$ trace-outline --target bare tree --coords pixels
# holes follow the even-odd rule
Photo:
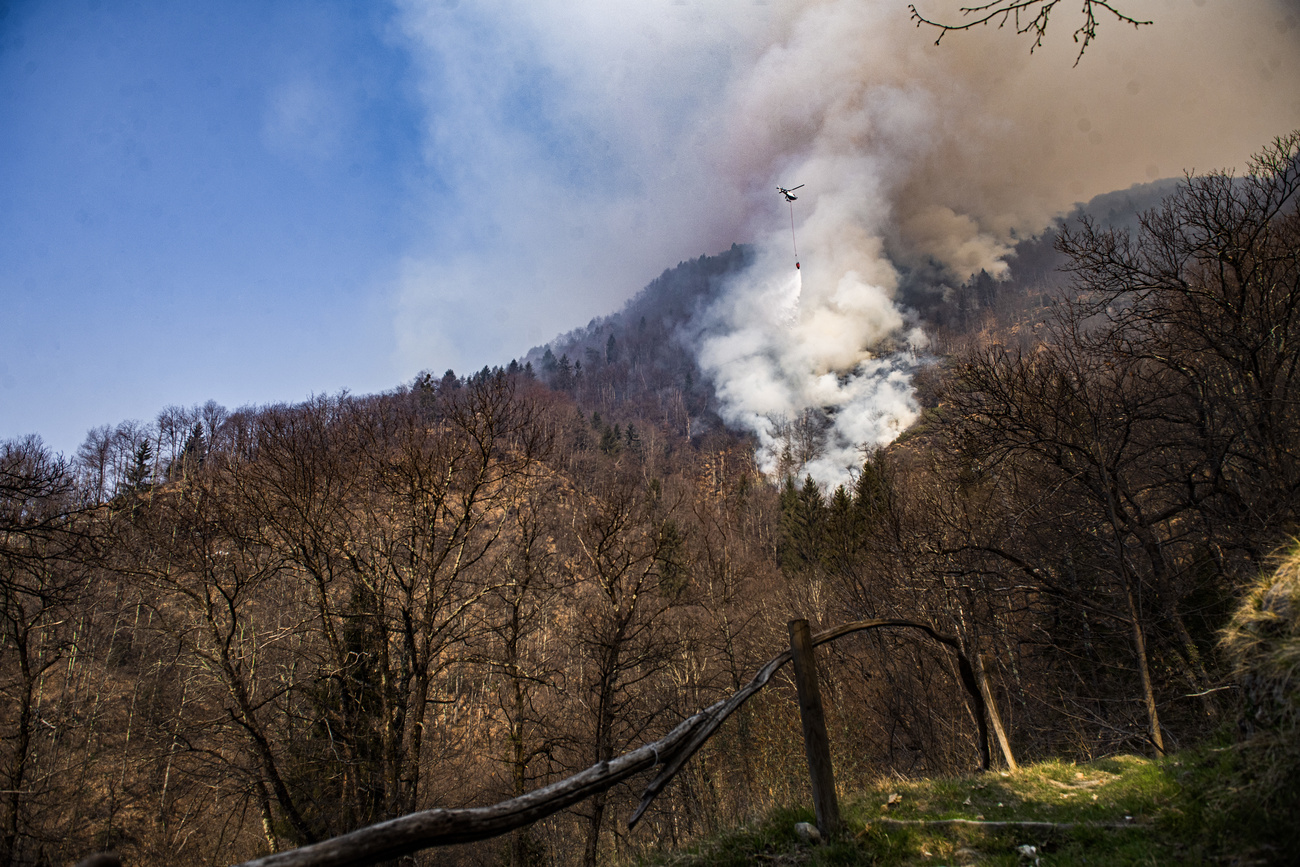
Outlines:
[[[1223,173],[1189,179],[1178,193],[1144,217],[1137,236],[1084,226],[1061,236],[1075,279],[1072,297],[1061,300],[1044,344],[1027,351],[995,346],[969,353],[957,370],[950,454],[963,464],[956,477],[966,492],[983,487],[998,496],[952,551],[972,566],[988,555],[1052,598],[1068,604],[1054,615],[1078,628],[1054,628],[1056,649],[1078,640],[1080,670],[1104,664],[1110,646],[1085,634],[1107,620],[1126,624],[1152,745],[1164,750],[1161,692],[1206,693],[1211,643],[1195,634],[1188,617],[1203,619],[1197,599],[1227,598],[1294,521],[1300,509],[1295,443],[1300,435],[1300,349],[1300,223],[1294,197],[1300,186],[1300,134],[1277,140],[1240,180]],[[1213,700],[1203,696],[1204,718],[1214,718]],[[1102,726],[1109,711],[1092,716]]]
[[[438,725],[432,708],[458,708],[461,697],[443,692],[443,680],[474,624],[472,614],[492,588],[491,555],[504,535],[512,507],[548,446],[536,410],[503,376],[491,376],[461,387],[440,389],[429,403],[417,392],[366,400],[319,400],[308,406],[266,413],[258,422],[253,459],[237,464],[233,472],[243,511],[263,517],[262,539],[294,571],[310,604],[318,668],[305,712],[315,720],[313,737],[299,746],[314,751],[315,775],[348,809],[321,817],[345,828],[412,811],[421,803],[431,756],[462,734]]]
[[[118,572],[131,577],[141,591],[141,603],[157,621],[157,627],[185,652],[199,674],[200,703],[215,712],[203,736],[190,744],[193,749],[224,755],[222,772],[239,780],[234,790],[252,797],[260,813],[266,843],[275,851],[282,826],[286,837],[298,843],[318,840],[325,832],[295,781],[289,752],[295,720],[302,718],[292,703],[301,685],[281,676],[298,661],[297,638],[305,626],[285,559],[263,542],[265,515],[249,511],[237,497],[238,485],[228,474],[215,470],[191,476],[186,483],[158,493],[140,506],[119,513],[115,544]],[[142,639],[138,623],[130,631]]]
[[[505,765],[508,772],[508,795],[519,797],[549,778],[553,757],[564,728],[559,710],[569,643],[561,633],[571,576],[562,569],[555,538],[554,509],[560,481],[545,475],[519,496],[511,512],[506,542],[498,556],[490,593],[478,613],[481,623],[474,656],[488,671],[492,684],[489,713],[504,731],[504,751],[493,758]],[[532,828],[521,828],[513,833],[509,848],[511,867],[524,867],[542,860],[541,844]]]
[[[662,531],[671,511],[656,489],[646,487],[644,480],[617,467],[605,467],[578,481],[568,500],[576,580],[573,628],[576,671],[570,691],[582,705],[574,767],[609,761],[630,744],[642,740],[671,702],[656,690],[658,678],[668,667],[681,634],[667,624],[671,612],[680,604],[684,588],[670,579],[671,535]],[[583,861],[589,867],[597,863],[610,793],[600,792],[584,807],[586,828]]]
[[[1186,473],[1181,499],[1203,516],[1218,518],[1205,528],[1211,537],[1248,557],[1247,571],[1253,572],[1300,509],[1300,297],[1300,134],[1299,130],[1276,140],[1253,160],[1245,178],[1222,172],[1190,178],[1159,208],[1143,216],[1138,234],[1104,231],[1088,223],[1060,238],[1081,296],[1079,316],[1093,316],[1097,341],[1122,339],[1123,362],[1131,368],[1159,370],[1178,403],[1168,422],[1195,448],[1202,465]]]
[[[72,470],[62,459],[51,455],[37,437],[0,443],[0,694],[4,699],[0,722],[0,866],[36,860],[30,844],[58,833],[33,817],[35,812],[49,809],[48,798],[58,798],[52,767],[40,766],[51,751],[51,738],[40,687],[50,671],[65,659],[72,641],[65,621],[88,574],[80,562],[90,555],[88,530],[77,519],[77,499]]]
[[[916,21],[918,27],[925,25],[939,29],[936,45],[950,32],[967,30],[994,22],[999,29],[1011,23],[1018,35],[1031,34],[1035,37],[1030,53],[1040,47],[1046,35],[1050,18],[1061,0],[990,0],[990,2],[961,7],[959,11],[966,20],[960,23],[944,23],[928,18],[919,11],[915,5],[909,4],[912,20]],[[1113,17],[1117,22],[1130,25],[1136,28],[1153,22],[1135,18],[1121,11],[1118,5],[1107,0],[1082,0],[1082,22],[1073,35],[1074,41],[1080,45],[1076,65],[1096,36],[1100,17]]]

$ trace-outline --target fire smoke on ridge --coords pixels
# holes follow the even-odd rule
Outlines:
[[[1079,200],[1159,177],[1240,165],[1267,140],[1300,125],[1300,31],[1293,0],[1125,0],[1123,10],[1156,23],[1139,31],[1105,24],[1077,69],[1069,16],[1057,18],[1044,46],[1030,57],[1027,41],[991,27],[954,35],[936,47],[897,0],[738,0],[629,7],[569,0],[406,5],[406,34],[430,52],[430,124],[431,159],[448,152],[468,166],[464,189],[450,194],[465,214],[466,235],[500,239],[491,261],[452,256],[430,268],[414,256],[398,302],[402,333],[427,335],[449,319],[424,300],[441,273],[490,289],[515,320],[556,332],[572,325],[574,304],[612,309],[667,263],[755,239],[766,254],[711,311],[699,334],[701,364],[713,374],[728,419],[769,439],[775,425],[806,410],[828,411],[827,454],[814,471],[823,482],[843,478],[860,444],[886,441],[916,413],[907,384],[910,355],[922,342],[893,301],[901,267],[936,267],[955,283],[982,269],[998,275],[1016,238],[1036,233]],[[804,281],[798,286],[788,257],[788,216],[773,188],[803,182],[796,212]],[[544,118],[529,125],[511,119],[521,93],[544,106]],[[483,305],[466,303],[455,320],[465,332]],[[933,17],[955,12],[956,0],[925,0]]]

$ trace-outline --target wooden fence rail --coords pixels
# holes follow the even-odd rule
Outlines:
[[[675,775],[732,713],[769,682],[775,673],[794,657],[790,649],[770,659],[748,684],[727,699],[722,700],[684,720],[661,739],[535,791],[485,808],[431,809],[379,823],[331,839],[246,862],[236,867],[366,867],[432,847],[470,842],[498,836],[533,823],[654,767],[662,768],[643,791],[640,802],[627,823],[632,828]],[[972,703],[979,730],[978,741],[981,769],[989,767],[989,748],[985,704],[973,670],[957,639],[921,623],[897,619],[858,621],[812,635],[813,647],[853,633],[880,628],[903,628],[919,630],[952,649],[957,657],[961,681]]]

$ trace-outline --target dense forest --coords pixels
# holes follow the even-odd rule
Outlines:
[[[867,454],[850,484],[826,491],[793,469],[775,480],[756,471],[753,441],[725,428],[682,334],[692,312],[749,254],[741,247],[669,270],[616,316],[594,322],[515,362],[468,376],[425,374],[393,392],[230,411],[213,403],[92,431],[75,456],[52,455],[36,437],[0,443],[0,867],[70,863],[90,851],[116,849],[130,865],[224,864],[299,845],[422,808],[488,804],[541,786],[646,742],[740,685],[785,642],[786,621],[802,615],[822,627],[871,616],[920,619],[960,638],[985,694],[997,761],[1178,750],[1225,731],[1247,733],[1278,722],[1247,703],[1218,639],[1244,594],[1296,530],[1300,499],[1300,133],[1263,150],[1246,176],[1191,176],[1138,219],[1078,217],[1023,245],[1010,277],[911,294],[933,338],[935,359],[915,380],[923,418],[892,446]],[[793,686],[785,682],[750,701],[676,779],[633,833],[624,826],[638,793],[619,787],[514,835],[438,854],[464,864],[594,864],[666,846],[807,797]],[[976,726],[949,654],[915,636],[877,632],[830,646],[821,657],[836,771],[845,786],[890,771],[916,776],[976,768]],[[1259,809],[1286,809],[1276,791],[1264,791]]]

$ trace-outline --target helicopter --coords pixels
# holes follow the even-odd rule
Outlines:
[[[796,271],[800,269],[799,257],[797,247],[797,240],[795,237],[795,231],[793,211],[793,202],[799,198],[792,194],[794,191],[802,188],[805,184],[801,184],[797,186],[789,189],[778,186],[777,191],[784,196],[790,207],[792,242],[794,249],[796,264],[795,263]]]

